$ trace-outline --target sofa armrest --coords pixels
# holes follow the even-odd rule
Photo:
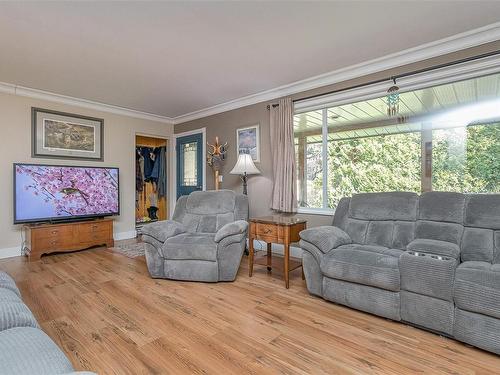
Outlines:
[[[352,243],[350,236],[340,228],[332,226],[321,226],[304,230],[299,233],[301,239],[316,246],[324,254],[340,246]]]
[[[219,242],[223,239],[230,236],[241,234],[245,233],[248,227],[248,223],[246,221],[242,220],[237,220],[237,221],[230,223],[226,224],[217,231],[214,238],[214,241],[218,243]]]
[[[187,232],[183,224],[179,222],[172,220],[165,220],[145,225],[142,229],[142,234],[149,236],[154,238],[162,243],[164,243],[168,238]]]
[[[415,239],[408,244],[406,250],[408,251],[417,252],[428,253],[436,255],[449,257],[453,258],[458,259],[460,255],[460,249],[458,245],[454,243],[444,241],[428,239]]]

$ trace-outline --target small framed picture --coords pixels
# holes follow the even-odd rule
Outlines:
[[[72,159],[103,161],[104,153],[104,120],[102,119],[43,109],[32,107],[32,157],[45,158]]]
[[[259,124],[246,127],[237,129],[237,143],[236,141],[237,149],[237,154],[244,153],[250,154],[254,162],[260,162],[260,139]]]

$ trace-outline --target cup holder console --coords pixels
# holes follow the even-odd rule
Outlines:
[[[419,257],[429,257],[436,260],[439,260],[448,261],[452,259],[449,257],[431,254],[419,252],[411,251],[406,251],[407,254]]]
[[[428,300],[432,298],[449,302],[453,300],[453,284],[454,276],[458,261],[452,257],[411,250],[404,253],[400,256],[399,265],[401,285],[401,290],[414,293],[418,295],[427,296]],[[436,307],[432,304],[431,310]]]

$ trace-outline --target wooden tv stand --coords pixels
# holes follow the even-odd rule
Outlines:
[[[104,245],[108,247],[114,246],[113,233],[113,219],[97,219],[95,220],[65,223],[32,225],[28,226],[26,237],[26,246],[28,250],[29,261],[39,260],[43,254],[74,251],[86,249],[95,246]]]

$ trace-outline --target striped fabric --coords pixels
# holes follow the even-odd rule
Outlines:
[[[432,330],[445,333],[450,336],[453,334],[454,312],[454,306],[453,302],[445,301],[440,299],[402,290],[401,293],[401,317],[403,321],[415,324],[421,327],[425,327]]]
[[[461,264],[457,269],[455,277],[455,285],[454,298],[456,306],[461,309],[468,311],[486,315],[500,319],[500,264],[491,264],[486,262],[470,261]]]
[[[323,298],[344,305],[360,310],[398,321],[401,321],[400,312],[400,293],[381,289],[376,287],[369,286],[323,277]]]
[[[28,308],[23,302],[19,301],[20,302],[4,302],[0,303],[0,332],[10,328],[19,327],[30,327],[39,328],[38,324],[35,318],[31,312]]]
[[[0,374],[23,375],[52,375],[69,373],[73,371],[72,365],[64,354],[48,336],[42,331],[38,329],[29,327],[13,328],[0,332]]]
[[[419,253],[418,257],[414,252],[410,253],[406,252],[401,255],[399,261],[399,265],[401,276],[401,288],[408,291],[448,301],[453,301],[453,285],[455,270],[458,263],[456,259],[445,257],[440,258],[433,254]]]
[[[21,299],[18,294],[17,294],[13,291],[9,289],[0,288],[0,305],[1,305],[6,302],[21,302]]]
[[[0,271],[0,289],[8,289],[12,291],[19,296],[21,296],[21,295],[14,281],[7,273]]]
[[[454,336],[456,339],[500,355],[500,335],[497,333],[500,332],[500,320],[495,318],[480,314],[473,313],[456,308],[455,313]]]

